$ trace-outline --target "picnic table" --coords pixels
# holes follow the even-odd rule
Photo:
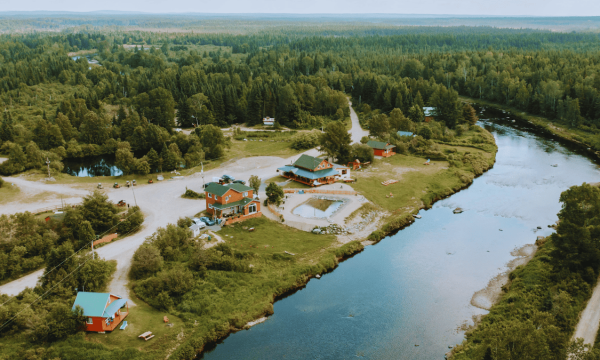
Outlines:
[[[144,333],[140,335],[139,336],[139,337],[145,340],[146,341],[147,341],[155,336],[156,335],[152,335],[152,332],[149,331]]]

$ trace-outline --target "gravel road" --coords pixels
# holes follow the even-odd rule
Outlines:
[[[151,184],[141,184],[133,188],[107,189],[103,190],[114,203],[123,200],[130,204],[135,204],[135,200],[145,214],[145,221],[140,231],[121,240],[108,244],[97,249],[97,254],[105,260],[117,260],[117,268],[109,287],[109,292],[123,296],[128,296],[127,279],[132,257],[137,248],[159,227],[163,227],[170,223],[175,223],[179,217],[191,216],[205,209],[205,202],[180,198],[187,187],[198,192],[202,191],[202,176],[199,172],[179,180],[171,179]],[[251,175],[258,175],[261,179],[265,180],[277,175],[276,169],[289,163],[293,160],[297,159],[298,155],[291,158],[285,159],[278,157],[253,157],[241,159],[224,164],[219,168],[204,173],[205,182],[210,182],[213,176],[219,176],[225,173],[239,179],[248,180]],[[90,192],[73,188],[69,185],[53,184],[29,181],[17,178],[4,178],[9,182],[14,182],[25,192],[38,190],[49,191],[72,196],[72,202],[79,201],[81,197]],[[0,292],[15,296],[27,287],[34,287],[44,271],[40,270],[4,285],[0,286]],[[13,213],[26,210],[33,210],[49,206],[47,202],[39,202],[26,204],[14,203],[0,205],[0,214],[7,213]],[[304,153],[314,156],[318,155],[318,151],[313,149]]]
[[[350,114],[352,125],[352,127],[350,131],[351,133],[351,137],[352,143],[359,143],[363,136],[369,136],[369,132],[367,130],[363,130],[360,125],[358,117],[356,113],[352,107],[352,104],[349,100]]]
[[[589,344],[593,346],[596,338],[600,323],[600,283],[599,281],[593,291],[592,297],[591,297],[581,315],[573,336],[573,340],[580,338],[584,338],[584,344]]]

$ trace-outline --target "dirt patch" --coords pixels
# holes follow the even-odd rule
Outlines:
[[[529,244],[511,251],[511,255],[516,257],[507,264],[507,270],[491,279],[485,288],[476,292],[471,299],[471,305],[483,309],[488,310],[499,301],[503,293],[502,287],[509,282],[509,275],[517,266],[524,265],[532,259],[538,247],[534,244]]]

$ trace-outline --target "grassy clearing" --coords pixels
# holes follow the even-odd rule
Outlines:
[[[21,192],[20,191],[19,187],[15,185],[11,185],[10,180],[10,178],[5,178],[7,179],[6,181],[0,190],[0,204],[3,204],[12,202],[16,200],[19,196]]]
[[[242,141],[232,140],[232,145],[230,149],[226,150],[229,158],[256,156],[274,156],[286,158],[302,153],[305,150],[295,150],[290,147],[291,142],[272,141],[268,140],[258,141]]]
[[[136,305],[129,308],[130,312],[126,319],[128,325],[125,330],[116,330],[104,334],[92,333],[86,333],[85,337],[87,341],[104,345],[111,349],[121,349],[134,348],[144,353],[144,357],[152,358],[164,354],[166,350],[172,347],[176,344],[178,335],[183,331],[186,336],[188,332],[185,328],[184,321],[170,312],[157,310],[148,305],[132,293],[132,299]],[[137,337],[146,331],[150,331],[156,336],[148,342]],[[162,319],[165,315],[173,325],[172,327],[167,326]]]
[[[180,317],[186,325],[161,336],[165,343],[157,344],[155,348],[162,348],[162,352],[157,350],[156,355],[147,358],[164,358],[165,353],[179,344],[176,350],[171,354],[170,359],[185,359],[190,358],[209,341],[215,341],[233,330],[242,329],[247,322],[272,313],[272,304],[276,297],[288,291],[304,285],[310,277],[334,268],[340,258],[362,249],[361,243],[353,242],[338,248],[335,236],[329,235],[316,235],[291,228],[272,220],[262,217],[225,227],[218,233],[226,244],[206,251],[210,259],[225,258],[239,266],[233,267],[239,270],[225,270],[210,264],[204,274],[194,278],[194,286],[178,300],[172,313]],[[123,339],[119,347],[139,346],[136,336],[143,331],[154,331],[152,326],[161,326],[149,319],[148,328],[140,328],[131,334],[125,334],[132,339]],[[192,250],[182,250],[178,258],[165,263],[164,270],[187,267],[191,257],[185,253]],[[148,317],[162,316],[161,312],[148,310]],[[175,338],[175,334],[183,331],[185,336],[181,343]],[[139,281],[135,286],[138,290],[144,286]],[[253,232],[247,231],[251,227],[255,228]],[[156,296],[151,293],[143,296]],[[231,255],[225,255],[231,250]]]

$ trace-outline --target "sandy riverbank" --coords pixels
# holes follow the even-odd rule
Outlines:
[[[485,288],[478,291],[474,294],[471,300],[471,305],[486,310],[490,310],[492,306],[498,303],[503,293],[502,287],[508,283],[510,273],[519,266],[527,264],[534,256],[538,248],[536,244],[527,244],[520,248],[514,249],[511,253],[515,258],[506,265],[507,269],[490,280],[488,284]]]

